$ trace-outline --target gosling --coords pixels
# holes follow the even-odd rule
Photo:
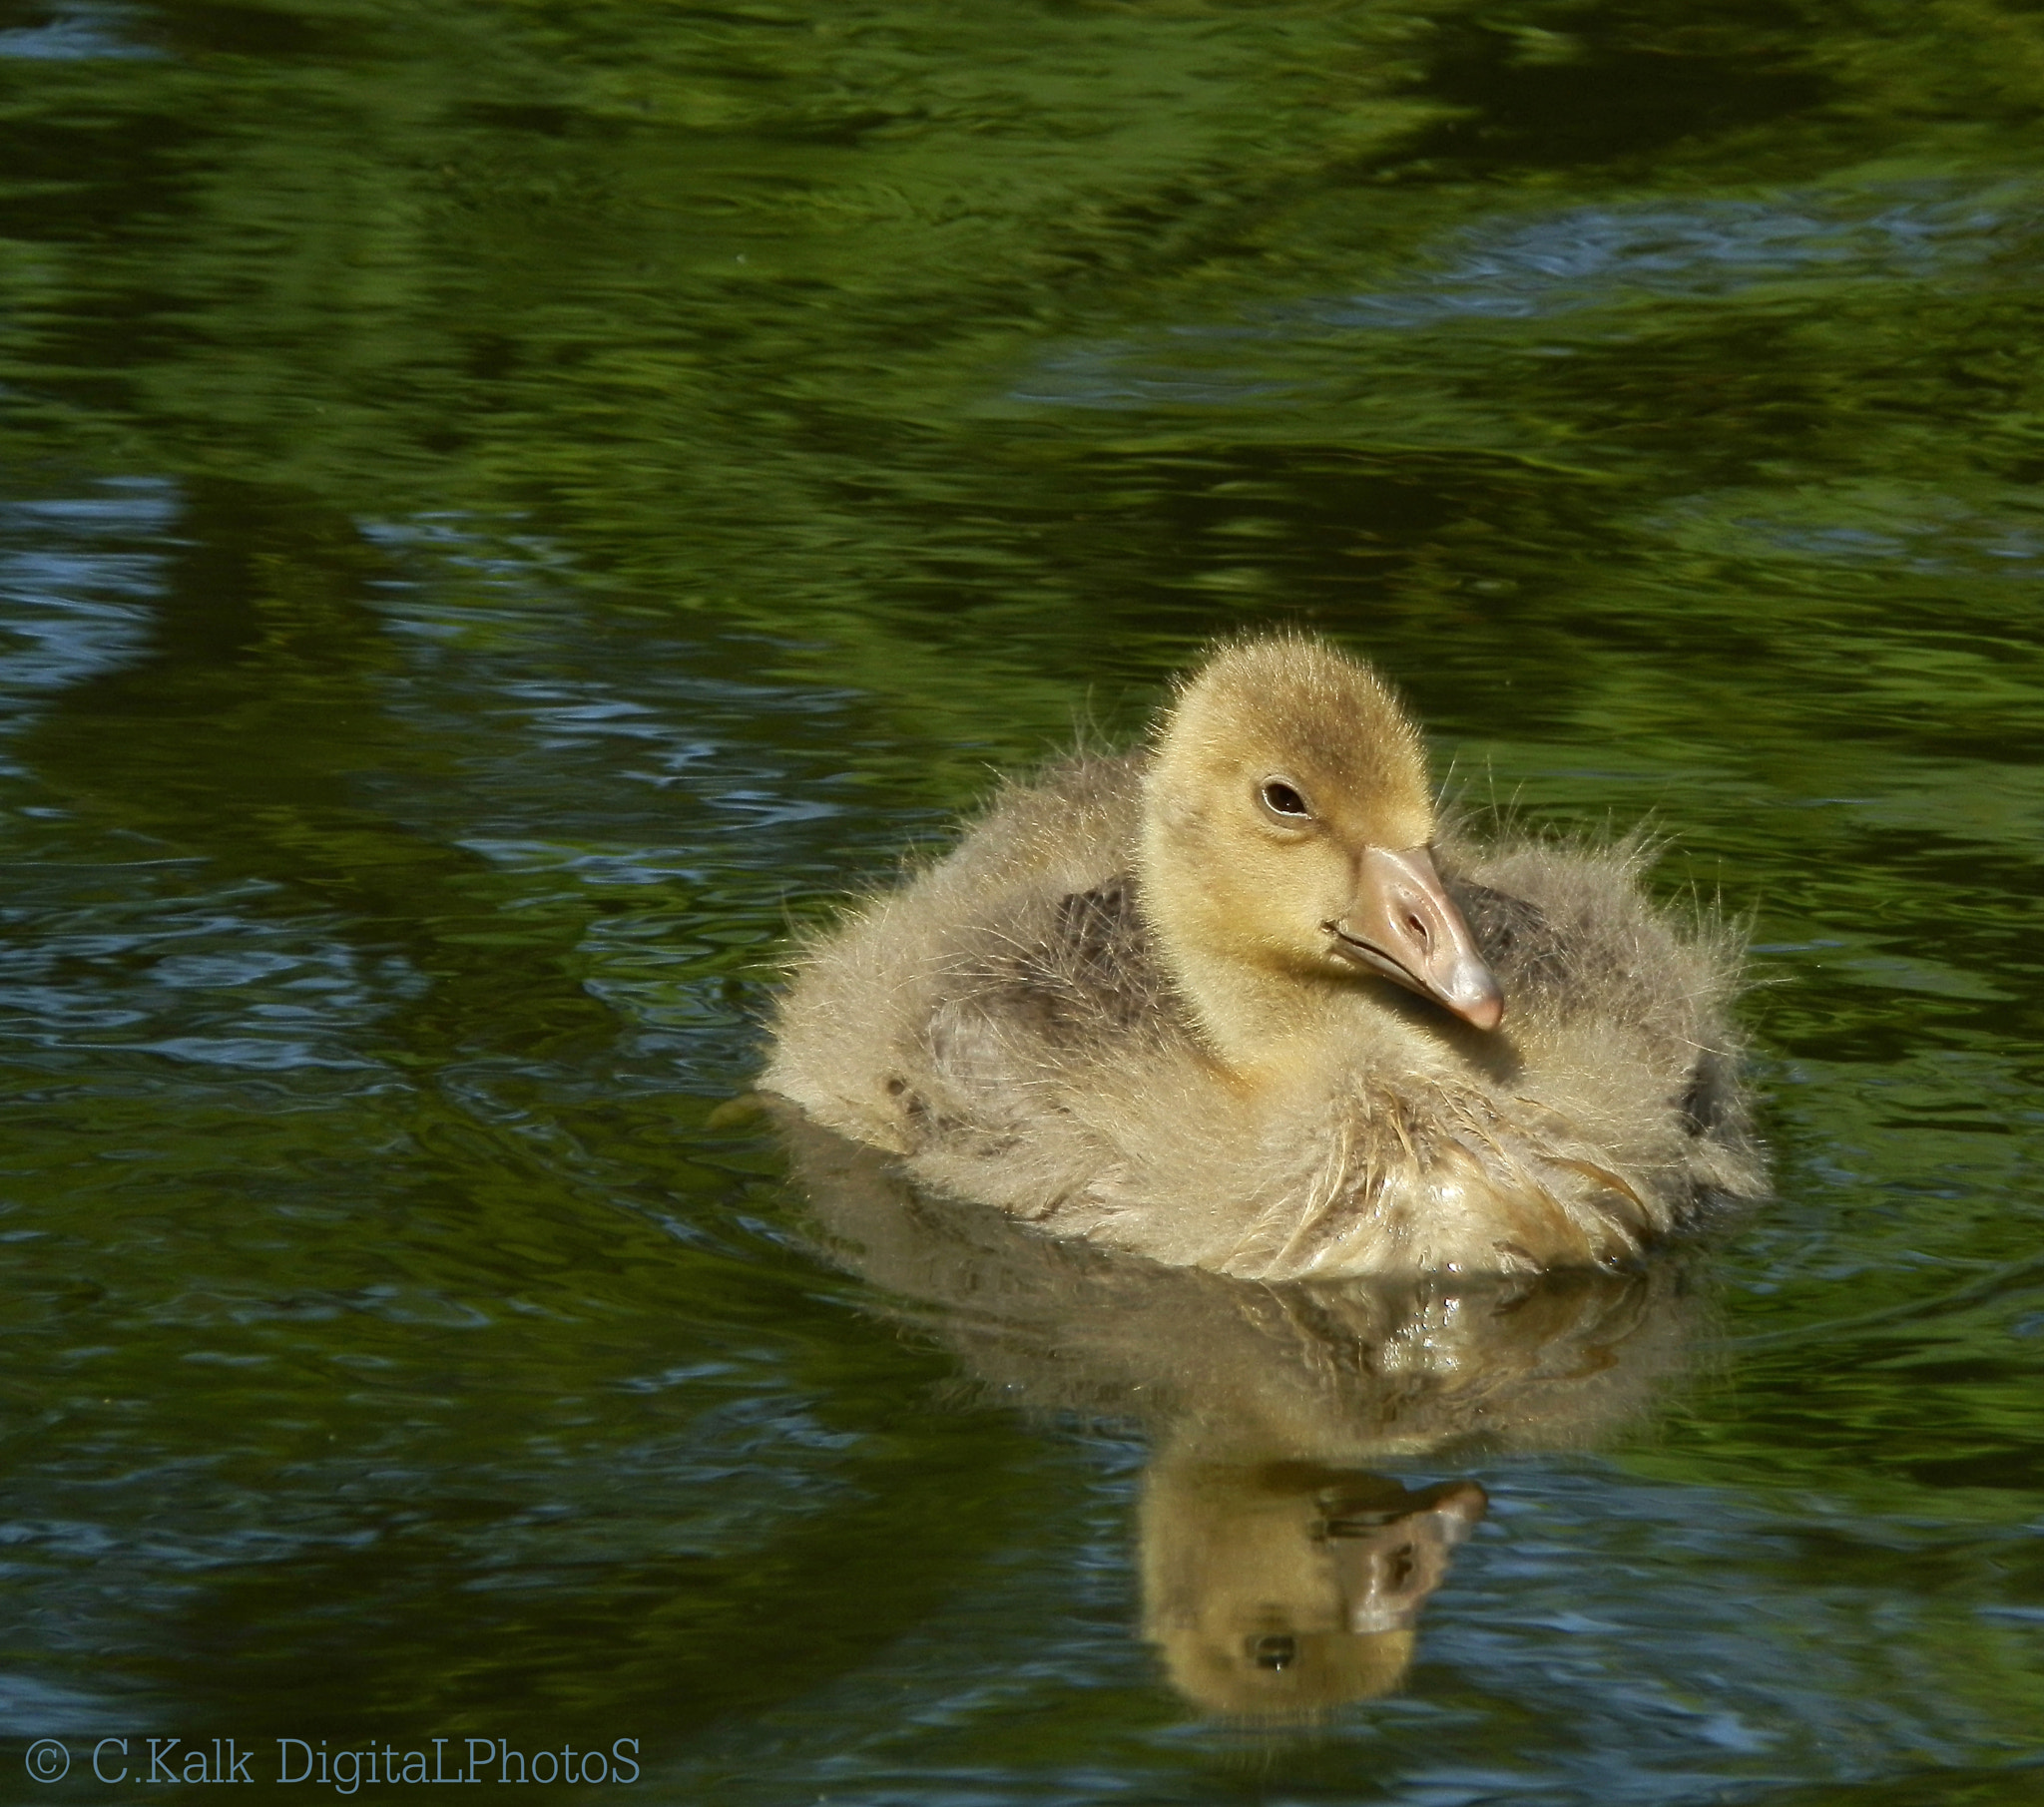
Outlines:
[[[1438,820],[1420,732],[1373,670],[1323,641],[1286,635],[1226,644],[1185,682],[1142,749],[1070,760],[1032,781],[1009,781],[952,852],[806,945],[778,1005],[764,1085],[827,1128],[897,1156],[916,1183],[999,1206],[1045,1231],[1246,1278],[1504,1272],[1625,1263],[1721,1204],[1764,1190],[1729,1013],[1739,985],[1739,941],[1716,920],[1686,921],[1648,901],[1638,841],[1600,847],[1520,837],[1482,846]]]

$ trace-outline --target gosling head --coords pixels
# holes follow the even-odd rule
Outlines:
[[[1181,981],[1208,1018],[1227,1013],[1228,976],[1286,977],[1348,988],[1388,979],[1486,1032],[1503,1018],[1503,996],[1431,862],[1434,812],[1421,737],[1388,688],[1368,667],[1319,641],[1288,637],[1245,641],[1223,648],[1189,680],[1162,725],[1147,781],[1141,867],[1144,906]]]

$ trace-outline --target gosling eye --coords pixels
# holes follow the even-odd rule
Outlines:
[[[1296,1639],[1290,1635],[1273,1634],[1248,1640],[1248,1653],[1252,1662],[1259,1668],[1272,1671],[1282,1671],[1296,1661],[1297,1649]]]
[[[1282,777],[1273,777],[1264,781],[1259,790],[1259,797],[1263,805],[1273,816],[1289,823],[1300,823],[1312,820],[1312,811],[1297,788]]]

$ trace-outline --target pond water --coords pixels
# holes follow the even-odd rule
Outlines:
[[[587,1791],[722,1804],[1323,1803],[2012,1807],[2044,1797],[2044,16],[2015,0],[767,0],[0,2],[0,1011],[5,1798],[109,1799],[232,1738],[267,1794],[315,1761],[309,1793],[436,1754],[560,1752]],[[789,1157],[743,1110],[783,936],[1087,722],[1131,734],[1205,640],[1253,622],[1302,622],[1372,657],[1408,693],[1463,792],[1567,825],[1659,825],[1662,885],[1751,916],[1758,985],[1746,1008],[1778,1194],[1653,1294],[1567,1287],[1495,1334],[1481,1301],[1408,1296],[1335,1339],[1517,1361],[1489,1432],[1425,1413],[1357,1455],[1358,1389],[1307,1386],[1309,1335],[1181,1275],[1153,1284],[902,1198],[828,1151]],[[1358,1667],[1309,1726],[1213,1710],[1145,1615],[1174,1561],[1226,1592],[1316,1512],[1366,1557],[1387,1527],[1420,1525],[1417,1641]],[[33,1740],[59,1740],[70,1771],[39,1788]]]

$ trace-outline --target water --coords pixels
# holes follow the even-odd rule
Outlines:
[[[639,1798],[696,1803],[1324,1803],[2014,1807],[2044,1788],[2044,1121],[2037,851],[2044,820],[2044,422],[2032,349],[2044,324],[2044,26],[2018,4],[29,4],[0,2],[0,1076],[6,1097],[0,1761],[8,1798],[117,1799],[149,1775],[148,1739],[238,1740],[266,1796],[304,1755],[417,1750],[627,1753]],[[920,1221],[883,1186],[813,1191],[742,1112],[781,937],[1085,721],[1129,733],[1208,636],[1261,621],[1304,621],[1372,655],[1406,689],[1464,790],[1571,824],[1656,820],[1673,842],[1660,879],[1752,913],[1760,978],[1747,1012],[1780,1193],[1661,1297],[1549,1301],[1535,1350],[1616,1349],[1603,1392],[1513,1380],[1488,1435],[1441,1413],[1365,1449],[1358,1395],[1302,1395],[1301,1348],[1200,1287],[1146,1289],[972,1221]],[[1467,1482],[1485,1507],[1427,1598],[1401,1687],[1299,1731],[1202,1714],[1172,1685],[1145,1584],[1202,1518],[1331,1510],[1360,1525]],[[1394,1300],[1370,1334],[1488,1349],[1480,1301]],[[1201,1465],[1274,1452],[1274,1414],[1303,1470],[1264,1490]],[[971,1275],[1010,1277],[1008,1319],[960,1306]],[[35,1738],[68,1747],[61,1783],[24,1780]]]

